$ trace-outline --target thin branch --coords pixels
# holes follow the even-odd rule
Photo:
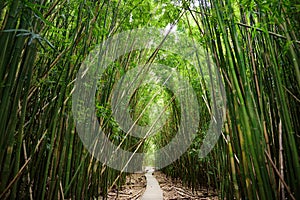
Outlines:
[[[272,160],[268,152],[266,150],[265,153],[271,164],[278,176],[280,180],[284,185],[291,198],[291,199],[296,200],[296,198],[295,198],[290,190],[290,189],[284,180],[280,173],[276,167],[276,166]]]
[[[238,25],[248,28],[254,29],[261,32],[267,32],[259,28],[245,24],[241,23],[237,23],[237,25]],[[276,37],[287,40],[288,39],[284,36],[270,31],[267,31],[268,33],[269,34]],[[293,41],[298,44],[300,44],[300,41],[297,40]]]

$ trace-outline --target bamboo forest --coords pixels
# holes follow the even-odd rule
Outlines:
[[[0,199],[122,199],[153,199],[157,200],[194,199],[258,199],[267,200],[300,199],[300,0],[64,0],[0,0]]]

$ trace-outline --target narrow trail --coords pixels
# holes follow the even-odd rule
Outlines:
[[[155,171],[153,167],[146,167],[145,171],[140,172],[127,175],[125,184],[119,188],[114,188],[109,191],[107,195],[107,200],[153,200],[167,200],[182,199],[205,200],[218,200],[218,192],[214,188],[205,186],[199,188],[193,189],[183,184],[182,180],[169,177],[161,171]],[[105,199],[101,195],[98,199]]]
[[[156,179],[152,174],[154,171],[154,169],[152,168],[148,168],[148,170],[146,174],[145,174],[147,182],[146,190],[141,199],[144,200],[163,200],[163,192],[159,185],[158,181]]]

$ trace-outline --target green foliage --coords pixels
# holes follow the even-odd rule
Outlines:
[[[202,66],[191,66],[188,60],[182,60],[180,56],[160,50],[151,61],[172,67],[189,81],[196,93],[201,114],[196,138],[187,152],[177,161],[163,169],[165,173],[175,178],[181,178],[185,184],[193,188],[203,186],[216,188],[223,199],[300,199],[299,132],[300,128],[299,109],[300,73],[299,69],[300,41],[299,4],[297,0],[280,1],[268,0],[264,1],[244,0],[239,1],[225,0],[174,1],[164,0],[137,1],[47,0],[12,0],[0,2],[0,103],[0,199],[88,199],[104,197],[112,186],[120,186],[124,182],[125,174],[111,169],[95,160],[86,150],[77,134],[71,111],[71,98],[75,77],[81,63],[93,48],[107,38],[122,31],[147,26],[162,28],[175,23],[178,32],[191,36],[195,43],[199,43],[211,54],[224,80],[228,103],[224,128],[218,143],[212,152],[205,158],[199,159],[199,151],[210,120],[209,110],[212,99],[204,81],[210,77],[203,77],[197,74],[197,68]],[[104,131],[115,144],[121,144],[121,148],[134,152],[152,152],[168,143],[177,132],[180,120],[180,104],[172,92],[162,86],[142,85],[131,99],[130,106],[132,119],[138,119],[139,126],[148,125],[159,116],[158,112],[165,109],[166,122],[161,130],[155,135],[144,141],[126,134],[112,117],[110,102],[113,89],[122,76],[131,69],[149,62],[149,58],[154,52],[150,50],[141,50],[124,55],[109,67],[99,81],[95,105],[95,111]],[[149,163],[155,163],[152,156]]]

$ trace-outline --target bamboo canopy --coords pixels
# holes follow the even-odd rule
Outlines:
[[[158,164],[166,157],[154,156],[153,152],[166,146],[182,127],[181,121],[185,115],[183,105],[189,105],[190,98],[181,104],[173,91],[161,85],[149,84],[140,85],[132,95],[128,104],[129,116],[140,126],[146,126],[160,119],[160,111],[165,115],[162,126],[151,139],[142,139],[130,135],[122,129],[115,118],[112,106],[113,92],[126,73],[139,66],[156,62],[171,67],[192,86],[198,103],[199,120],[193,122],[198,128],[193,134],[193,142],[180,158],[160,170],[175,179],[181,179],[184,184],[194,189],[201,187],[213,188],[217,190],[220,199],[300,199],[300,69],[300,3],[295,0],[276,1],[228,0],[174,0],[150,1],[91,0],[0,0],[0,183],[0,199],[88,199],[105,197],[110,189],[122,187],[125,182],[126,170],[117,170],[97,160],[84,145],[78,134],[78,130],[72,111],[72,96],[80,67],[91,51],[104,41],[125,31],[145,27],[170,28],[191,39],[194,44],[200,45],[211,58],[209,67],[205,68],[200,63],[207,61],[200,58],[196,60],[182,59],[182,55],[167,51],[159,46],[155,49],[147,48],[136,49],[120,56],[106,68],[95,84],[97,87],[94,111],[103,132],[112,143],[127,151],[138,153],[150,152],[145,158],[151,164]],[[219,101],[214,97],[206,80],[211,78],[210,66],[215,66],[226,97],[226,108],[224,112],[224,121],[217,142],[206,156],[201,156],[201,148],[211,121],[211,114]],[[165,38],[172,35],[173,31],[166,31]],[[199,64],[191,65],[193,61]]]

